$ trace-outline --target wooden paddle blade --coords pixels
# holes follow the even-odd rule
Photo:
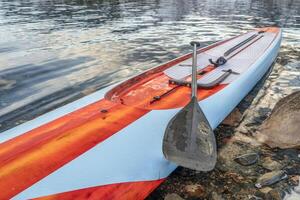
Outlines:
[[[165,158],[181,166],[192,169],[202,171],[208,171],[212,170],[215,166],[217,158],[216,142],[214,134],[212,129],[209,124],[209,123],[199,105],[196,97],[193,97],[189,103],[179,112],[171,119],[167,126],[164,137],[163,144],[163,151]]]

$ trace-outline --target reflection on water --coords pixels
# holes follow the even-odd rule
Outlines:
[[[0,130],[4,130],[16,124],[34,117],[54,108],[149,68],[190,51],[189,40],[196,39],[206,44],[235,35],[258,26],[267,26],[274,25],[283,27],[284,32],[283,51],[292,51],[295,55],[299,54],[300,26],[300,2],[292,0],[217,0],[142,0],[138,1],[130,0],[94,0],[90,1],[80,0],[1,0],[0,6]],[[299,59],[292,58],[285,54],[289,69],[283,74],[275,74],[281,80],[286,78],[285,87],[292,89],[299,88]]]

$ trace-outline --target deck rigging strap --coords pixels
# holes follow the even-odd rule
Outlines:
[[[170,79],[168,84],[173,84],[177,86],[168,91],[160,95],[156,96],[154,96],[150,102],[150,104],[152,104],[157,101],[159,101],[162,97],[167,95],[174,91],[176,89],[181,86],[186,86],[191,87],[191,82],[186,81],[184,80]],[[204,84],[200,83],[197,83],[197,86],[200,88],[208,89],[213,87],[219,84],[224,80],[231,74],[240,74],[236,72],[235,72],[230,69],[226,70],[222,70],[224,73],[215,80],[209,83]],[[261,35],[261,36],[247,46],[242,49],[238,52],[226,59],[227,58],[222,57],[218,58],[216,62],[213,62],[212,59],[208,60],[216,67],[223,65],[230,59],[243,50],[255,42],[263,37],[263,35]],[[252,40],[262,33],[266,32],[264,31],[259,31],[258,34],[255,34],[226,51],[223,55],[228,54],[227,56],[229,55],[236,50]],[[198,74],[203,75],[208,72],[204,71],[199,71]],[[186,66],[191,66],[189,65],[183,65]]]
[[[258,34],[255,34],[251,36],[245,40],[239,43],[225,52],[225,53],[222,55],[226,57],[233,52],[239,48],[244,45],[258,36]]]
[[[215,66],[216,67],[218,67],[225,64],[231,57],[227,59],[225,58],[227,57],[232,53],[238,49],[254,39],[261,34],[265,32],[266,31],[258,31],[260,32],[256,33],[248,38],[239,43],[228,50],[222,55],[224,56],[219,57],[215,62],[211,59],[209,59],[209,62]]]
[[[231,69],[227,69],[229,70],[223,70],[221,71],[225,73],[223,73],[214,80],[208,83],[197,83],[197,86],[200,88],[208,89],[220,84],[223,81],[231,74],[235,74],[237,75],[240,73],[236,72],[235,72]],[[191,87],[191,83],[190,81],[182,80],[170,79],[169,82],[169,84],[173,84],[175,85]]]

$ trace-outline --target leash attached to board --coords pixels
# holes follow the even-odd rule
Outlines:
[[[192,81],[191,83],[192,93],[190,102],[173,117],[168,124],[165,133],[163,141],[163,153],[165,158],[181,166],[200,171],[209,171],[215,168],[217,157],[217,151],[215,135],[208,121],[198,103],[197,94],[197,48],[201,44],[197,42],[191,42],[193,49],[192,74]]]

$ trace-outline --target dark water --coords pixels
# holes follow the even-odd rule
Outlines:
[[[72,0],[0,0],[0,130],[4,130],[35,117],[52,109],[145,70],[158,64],[186,53],[190,51],[189,40],[196,39],[206,44],[236,35],[244,31],[261,26],[279,26],[283,28],[284,36],[281,52],[281,65],[275,68],[278,72],[272,74],[273,86],[269,87],[274,94],[285,94],[300,87],[300,69],[299,65],[300,43],[300,0],[146,0],[134,1],[120,0],[78,1]],[[274,102],[271,97],[270,104]]]

